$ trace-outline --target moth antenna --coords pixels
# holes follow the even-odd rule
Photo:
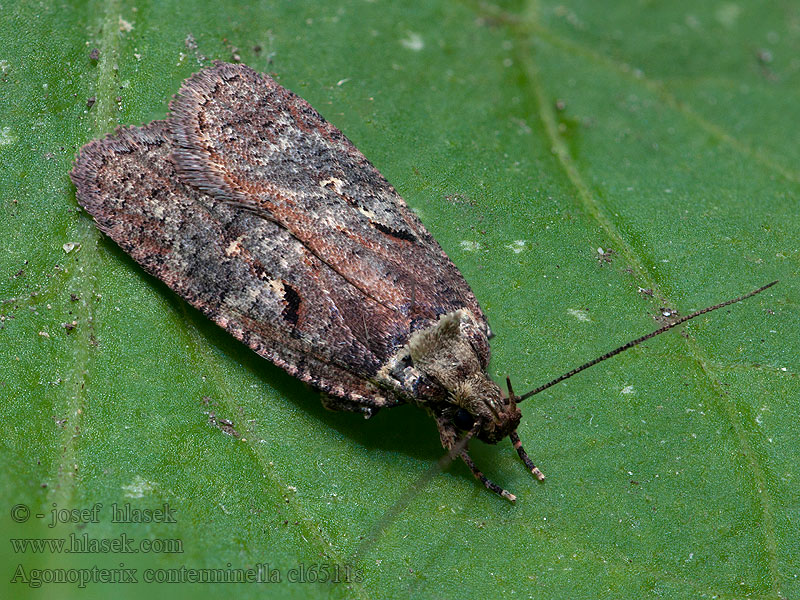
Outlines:
[[[744,295],[697,311],[681,318],[650,333],[627,343],[564,374],[543,385],[524,394],[517,399],[518,403],[547,389],[579,373],[584,370],[639,344],[665,332],[693,318],[741,301],[751,297],[775,285],[778,281],[776,280]]]
[[[533,463],[522,446],[521,441],[516,430],[509,434],[509,438],[511,441],[513,446],[526,466],[539,481],[543,481],[545,478],[544,474]]]
[[[487,489],[494,492],[512,502],[516,502],[516,496],[512,494],[489,479],[479,470],[465,449],[460,454],[461,458],[470,469],[475,477],[483,483]]]
[[[506,375],[506,380],[508,392],[508,396],[509,400],[513,403],[516,403],[518,400],[514,393],[509,375]]]

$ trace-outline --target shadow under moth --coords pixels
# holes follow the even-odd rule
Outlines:
[[[769,287],[686,316],[521,396],[515,396],[509,381],[507,395],[488,375],[490,327],[475,297],[462,275],[395,190],[346,137],[303,100],[268,77],[242,65],[216,63],[187,79],[170,103],[170,116],[139,127],[126,127],[82,147],[70,175],[76,187],[78,203],[95,219],[97,226],[148,271],[261,356],[321,391],[326,408],[358,412],[369,418],[379,410],[410,402],[423,408],[435,419],[442,443],[454,459],[458,455],[485,487],[513,501],[516,497],[484,476],[470,457],[467,446],[472,437],[493,444],[508,437],[528,469],[540,480],[544,478],[523,449],[517,431],[521,418],[518,402],[591,366],[695,316],[748,297]]]

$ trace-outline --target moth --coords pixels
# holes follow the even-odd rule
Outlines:
[[[472,461],[467,445],[473,437],[492,445],[508,437],[528,469],[540,480],[545,478],[523,449],[517,431],[521,418],[518,402],[678,323],[671,324],[522,396],[515,396],[509,381],[507,394],[488,376],[490,325],[463,276],[392,186],[338,129],[329,123],[302,98],[246,66],[218,62],[188,78],[170,103],[169,117],[138,127],[123,127],[103,139],[91,141],[80,150],[70,175],[80,204],[104,232],[145,269],[258,354],[321,391],[326,408],[360,413],[368,418],[380,410],[408,403],[424,408],[435,420],[443,447],[460,458],[487,488],[514,502],[515,496],[486,477]],[[683,317],[682,321],[742,298]]]

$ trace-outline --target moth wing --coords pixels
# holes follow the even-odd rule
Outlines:
[[[96,219],[97,226],[147,270],[253,350],[295,376],[344,401],[330,406],[371,413],[376,409],[402,402],[391,390],[380,389],[370,381],[397,339],[406,335],[404,323],[398,327],[390,310],[364,297],[281,226],[247,210],[221,202],[181,182],[170,159],[171,144],[165,121],[156,121],[145,126],[122,129],[104,139],[93,141],[82,148],[71,175],[81,206]],[[383,335],[368,329],[371,322]]]
[[[490,334],[486,320],[473,294],[461,274],[396,191],[346,137],[303,100],[271,79],[245,66],[219,63],[190,77],[170,104],[170,127],[176,147],[173,155],[178,171],[187,181],[222,201],[249,208],[282,227],[365,297],[395,312],[396,319],[405,321],[409,332],[431,325],[439,315],[467,307],[475,316],[485,335]],[[359,315],[344,315],[345,320],[354,328]],[[371,332],[377,327],[368,319]]]

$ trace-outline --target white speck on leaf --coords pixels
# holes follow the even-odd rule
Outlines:
[[[133,28],[133,27],[132,23],[131,23],[119,16],[118,25],[119,23],[119,30],[125,32],[130,32]]]
[[[481,245],[478,241],[464,240],[460,242],[461,248],[466,251],[471,252],[477,251],[481,249]]]
[[[406,38],[400,40],[401,45],[406,48],[413,51],[421,51],[424,47],[424,42],[420,34],[408,31]]]
[[[567,309],[567,313],[580,321],[585,322],[590,322],[591,320],[586,310],[580,309]]]
[[[155,489],[155,485],[151,482],[146,480],[140,476],[137,475],[130,484],[121,486],[125,496],[125,497],[132,498],[141,498],[150,493]]]
[[[516,240],[510,244],[507,244],[505,247],[510,250],[516,254],[521,253],[526,247],[526,241],[522,240]]]
[[[11,127],[5,126],[7,127],[0,127],[0,146],[13,144],[16,140],[16,136],[13,135]]]

